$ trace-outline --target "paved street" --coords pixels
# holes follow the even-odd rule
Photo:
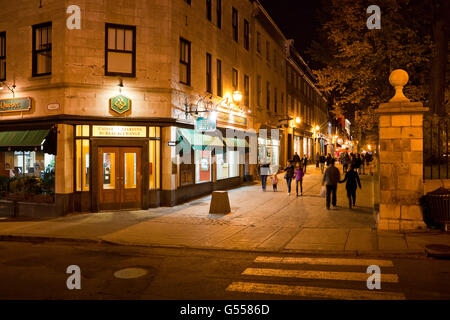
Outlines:
[[[366,254],[371,253],[400,253],[423,254],[425,245],[432,243],[450,244],[450,234],[431,230],[405,233],[385,232],[377,232],[374,212],[373,177],[366,175],[361,176],[362,190],[358,192],[356,209],[348,210],[344,184],[338,186],[338,206],[328,211],[325,207],[325,199],[319,196],[322,176],[319,169],[309,165],[304,182],[303,196],[297,198],[294,191],[288,196],[285,182],[281,173],[278,192],[272,192],[270,185],[267,192],[262,192],[260,185],[250,185],[228,191],[232,212],[226,215],[208,214],[211,195],[178,206],[136,211],[123,211],[77,214],[55,219],[26,221],[10,219],[0,220],[0,237],[4,239],[30,237],[74,239],[96,242],[108,242],[117,244],[151,246],[242,250],[278,252]]]
[[[450,299],[450,261],[421,258],[404,258],[344,257],[324,255],[267,254],[213,250],[203,250],[137,247],[71,243],[38,243],[0,242],[0,299],[188,299],[192,300],[215,299],[376,299]],[[366,285],[368,264],[381,266],[381,290],[368,290]],[[81,270],[81,290],[69,290],[66,286],[68,265],[78,265]],[[138,268],[144,271],[140,277],[124,279],[116,277],[118,271],[126,268]]]

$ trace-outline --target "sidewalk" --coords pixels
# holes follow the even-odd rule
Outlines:
[[[281,173],[279,179],[278,192],[272,192],[272,186],[268,185],[267,191],[263,192],[260,185],[246,186],[228,191],[232,213],[225,215],[208,214],[211,195],[174,207],[165,207],[147,210],[75,214],[60,218],[48,220],[18,221],[14,220],[0,220],[0,239],[66,239],[110,243],[126,245],[158,246],[278,252],[294,252],[340,254],[424,254],[424,247],[428,244],[450,244],[450,234],[437,231],[424,231],[408,233],[377,232],[373,206],[373,177],[367,175],[361,176],[362,190],[358,191],[356,208],[349,211],[344,184],[338,186],[338,207],[330,210],[325,209],[325,199],[319,196],[322,176],[319,169],[309,165],[304,181],[302,197],[295,197],[295,183],[291,195],[287,195],[287,186]]]

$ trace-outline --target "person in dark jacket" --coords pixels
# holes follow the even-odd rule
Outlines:
[[[301,165],[303,166],[303,170],[306,175],[306,171],[308,159],[305,155],[302,160],[302,164]]]
[[[333,161],[333,159],[330,153],[328,153],[328,155],[326,159],[326,163],[328,167],[330,166],[332,161]]]
[[[319,162],[320,162],[321,173],[323,174],[324,172],[324,168],[326,160],[326,157],[323,155],[321,155],[320,158]]]
[[[293,160],[294,164],[302,162],[301,161],[301,160],[298,154],[296,153],[298,152],[295,152],[293,158]]]
[[[266,191],[266,187],[267,177],[269,175],[270,171],[270,167],[269,163],[265,162],[264,162],[260,164],[260,173],[262,189],[264,191]]]
[[[357,187],[358,185],[361,190],[361,185],[359,176],[357,172],[355,171],[353,167],[350,167],[350,170],[346,172],[345,177],[342,181],[339,181],[339,183],[343,183],[346,182],[347,198],[348,196],[349,204],[349,208],[352,209],[352,205],[355,206],[356,200],[356,193]]]
[[[288,188],[288,195],[290,195],[291,189],[291,184],[292,180],[294,177],[294,171],[295,169],[293,164],[290,160],[287,166],[284,170],[286,173],[284,177],[286,180]]]
[[[338,168],[336,168],[334,164],[335,162],[336,161],[332,160],[329,167],[327,168],[323,177],[322,184],[322,185],[326,184],[326,203],[327,209],[330,209],[330,202],[332,202],[333,207],[336,207],[337,199],[336,192],[337,194],[337,185],[340,180],[340,172]],[[331,198],[331,194],[332,196],[332,201]]]

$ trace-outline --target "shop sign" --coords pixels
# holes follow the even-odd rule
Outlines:
[[[31,106],[31,98],[27,97],[25,98],[1,99],[0,100],[0,112],[15,112],[26,111],[30,110]]]
[[[196,119],[195,124],[195,130],[198,131],[204,132],[215,131],[216,129],[216,120],[211,118],[208,118],[200,117]]]
[[[115,112],[119,114],[123,114],[123,113],[128,111],[131,110],[131,106],[132,102],[131,99],[128,98],[122,95],[118,95],[110,99],[109,104],[110,102],[110,109]]]
[[[47,109],[51,111],[55,110],[59,110],[60,108],[60,104],[58,103],[51,103],[47,105]]]
[[[93,125],[93,136],[98,137],[125,137],[144,138],[148,135],[146,133],[147,129],[146,127],[126,126],[97,126]]]

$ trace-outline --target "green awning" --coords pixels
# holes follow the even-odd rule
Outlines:
[[[248,148],[249,146],[249,145],[245,139],[231,138],[224,138],[224,142],[225,141],[227,147],[231,147],[231,148],[235,147],[240,148]]]
[[[225,147],[222,139],[216,136],[205,134],[198,133],[193,130],[188,129],[178,128],[179,132],[183,138],[183,140],[187,140],[188,143],[195,149],[202,149],[218,147]]]
[[[26,131],[10,131],[0,132],[0,147],[8,148],[9,147],[13,148],[17,147],[21,148],[33,148],[38,147],[40,148],[45,139],[49,133],[49,130],[28,130]]]

